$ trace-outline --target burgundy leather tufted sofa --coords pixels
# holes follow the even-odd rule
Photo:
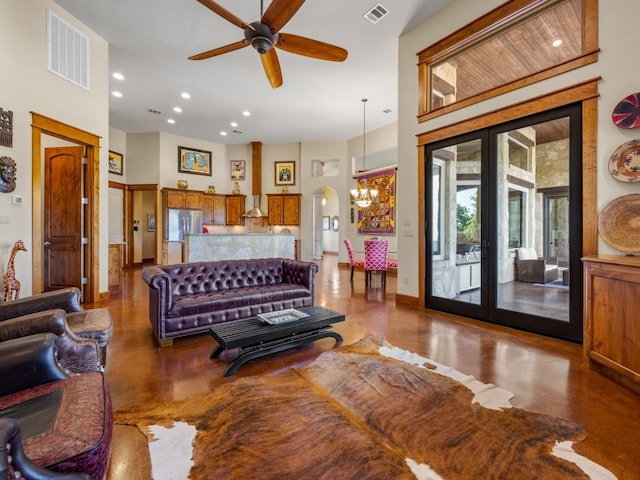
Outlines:
[[[152,327],[160,346],[170,346],[174,338],[209,331],[210,325],[253,317],[260,313],[314,305],[314,276],[318,270],[316,263],[279,258],[256,259],[215,261],[153,266],[144,268],[142,274],[149,287],[149,316]]]

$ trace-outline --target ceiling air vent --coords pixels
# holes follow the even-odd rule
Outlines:
[[[51,11],[48,11],[48,53],[48,70],[73,83],[88,90],[89,86],[89,38],[84,35]]]
[[[363,16],[368,19],[368,20],[375,24],[376,23],[389,13],[387,9],[380,4],[377,4],[367,12]]]
[[[150,108],[148,108],[147,111],[148,113],[157,114],[155,115],[160,115],[162,112],[158,110]]]

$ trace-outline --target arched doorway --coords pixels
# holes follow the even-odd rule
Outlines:
[[[313,193],[313,224],[312,255],[314,260],[321,260],[326,253],[337,254],[339,250],[339,228],[340,224],[339,213],[339,197],[337,193],[333,188],[327,187],[323,187],[316,189]]]

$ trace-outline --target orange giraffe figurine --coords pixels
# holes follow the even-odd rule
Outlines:
[[[14,259],[18,251],[27,251],[22,240],[20,240],[15,243],[11,252],[6,272],[3,278],[3,300],[6,301],[18,299],[19,297],[21,285],[15,275]]]

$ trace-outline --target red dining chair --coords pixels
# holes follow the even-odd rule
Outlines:
[[[385,240],[365,240],[364,244],[365,252],[365,284],[368,285],[372,272],[377,271],[381,272],[382,276],[382,284],[386,285],[386,273],[388,266],[387,254],[388,252],[388,242]]]
[[[365,260],[361,258],[356,258],[354,254],[351,241],[349,239],[345,239],[344,241],[347,251],[351,268],[351,272],[350,281],[353,282],[354,267],[365,267]]]

